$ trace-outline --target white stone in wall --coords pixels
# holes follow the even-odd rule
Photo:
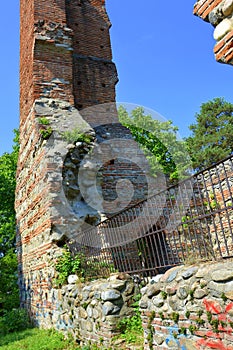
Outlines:
[[[214,39],[217,41],[221,40],[225,35],[233,29],[233,17],[229,18],[227,18],[220,22],[216,27],[214,31]]]
[[[233,0],[225,0],[224,5],[223,3],[222,10],[224,15],[227,16],[231,15],[233,12]]]
[[[78,280],[78,276],[76,275],[69,275],[68,278],[68,284],[75,284]]]

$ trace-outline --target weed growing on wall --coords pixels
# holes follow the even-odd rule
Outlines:
[[[51,127],[49,127],[45,129],[40,129],[40,131],[39,131],[41,135],[44,140],[49,138],[51,135],[53,131]]]
[[[117,328],[120,332],[121,333],[120,338],[125,340],[127,344],[131,343],[138,344],[143,344],[143,332],[141,315],[139,309],[139,301],[141,297],[141,294],[137,294],[134,298],[135,302],[131,305],[134,309],[134,315],[131,317],[125,317],[121,320],[119,322],[117,326]]]
[[[57,259],[57,262],[55,264],[55,268],[57,272],[57,276],[54,280],[54,285],[59,286],[63,285],[67,283],[68,276],[72,274],[76,274],[79,278],[79,282],[83,282],[97,278],[104,277],[108,277],[110,273],[116,272],[114,265],[109,263],[91,259],[83,252],[78,252],[74,257],[65,245],[62,255]]]
[[[85,143],[89,144],[93,141],[93,137],[91,135],[81,132],[80,128],[75,128],[75,129],[63,132],[61,134],[64,139],[65,140],[69,143],[81,142],[85,142]]]
[[[38,120],[39,124],[44,125],[49,125],[50,123],[50,121],[45,117],[42,117],[38,118]]]
[[[118,329],[121,333],[121,338],[125,339],[127,343],[136,343],[143,335],[141,316],[139,310],[135,310],[135,314],[131,317],[126,317],[121,320],[118,324]]]
[[[149,349],[152,350],[153,348],[153,343],[154,329],[152,325],[152,323],[155,317],[155,311],[152,311],[149,317],[147,328],[148,332],[147,341],[148,341]]]
[[[39,131],[40,134],[44,140],[48,139],[52,134],[53,131],[50,125],[50,121],[45,117],[40,117],[39,119],[38,117]]]

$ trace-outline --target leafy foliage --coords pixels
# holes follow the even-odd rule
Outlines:
[[[38,120],[39,124],[45,125],[49,125],[50,123],[50,121],[45,117],[40,117]]]
[[[15,130],[15,136],[13,149],[12,153],[4,153],[0,158],[0,199],[1,197],[0,206],[0,315],[3,315],[6,310],[8,311],[15,307],[18,307],[19,299],[17,281],[17,264],[15,248],[15,233],[16,229],[15,222],[15,212],[14,208],[15,192],[15,188],[16,184],[15,177],[19,147],[18,140],[18,131]]]
[[[76,128],[70,131],[69,130],[64,132],[62,132],[62,136],[66,141],[70,143],[79,142],[84,142],[88,144],[89,144],[93,141],[93,137],[91,135],[81,132],[82,131],[78,128]]]
[[[18,143],[18,133],[15,129],[15,144],[13,147],[13,153],[4,153],[0,158],[0,199],[1,197],[0,206],[0,257],[6,254],[7,250],[14,248],[15,242],[15,212],[14,208],[15,194],[15,190],[16,182],[15,177],[17,164],[19,144]]]
[[[130,130],[133,137],[138,142],[145,154],[150,164],[152,175],[157,176],[161,171],[171,181],[176,181],[181,178],[185,177],[190,166],[190,160],[186,148],[185,142],[181,140],[178,140],[177,134],[178,128],[173,125],[171,121],[161,121],[157,119],[153,119],[151,115],[145,115],[144,109],[142,107],[138,107],[131,111],[130,115],[124,107],[120,106],[118,110],[119,121]]]
[[[68,275],[75,274],[79,277],[79,281],[82,282],[96,278],[101,277],[107,277],[110,273],[115,272],[114,266],[105,262],[96,261],[88,257],[88,255],[83,252],[79,252],[73,256],[67,247],[65,245],[62,255],[58,258],[56,263],[55,268],[58,274],[54,281],[55,285],[58,286],[68,283],[67,282]]]
[[[121,338],[125,339],[127,343],[134,343],[138,342],[138,338],[142,337],[143,333],[142,322],[140,313],[138,309],[137,310],[136,308],[135,313],[132,317],[126,317],[119,321],[118,325],[118,329],[121,333]]]
[[[216,98],[201,105],[200,112],[196,114],[196,123],[191,125],[189,127],[192,132],[192,135],[186,139],[189,151],[192,158],[193,166],[197,171],[205,169],[207,167],[212,165],[230,155],[233,153],[233,104],[227,102],[222,98]]]
[[[135,302],[130,306],[134,308],[134,315],[130,317],[125,317],[120,320],[117,325],[117,329],[119,330],[121,334],[120,337],[126,341],[126,343],[142,343],[143,341],[143,331],[141,315],[139,309],[139,301],[141,297],[141,294],[137,294],[134,298]]]
[[[58,285],[62,285],[66,283],[67,283],[67,279],[70,274],[74,274],[77,273],[77,275],[81,278],[83,278],[84,270],[81,265],[81,261],[82,257],[79,253],[76,257],[72,257],[71,253],[70,252],[67,248],[65,248],[62,255],[59,257],[56,263],[55,267],[57,272],[59,273],[57,279],[56,277],[55,284]]]
[[[47,127],[43,129],[40,129],[39,131],[41,135],[44,140],[48,139],[52,134],[53,131],[51,127]]]
[[[4,315],[0,318],[0,334],[7,334],[12,332],[19,331],[29,328],[31,326],[29,318],[26,310],[18,308],[19,309],[13,309],[9,311],[5,311]]]
[[[7,312],[14,308],[19,306],[19,292],[17,282],[17,260],[15,252],[11,248],[0,260],[0,316],[4,315],[6,311]]]

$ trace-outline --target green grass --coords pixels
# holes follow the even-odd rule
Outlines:
[[[136,349],[143,350],[143,338],[141,334],[137,331],[132,331],[130,335],[129,333],[123,335],[123,337],[119,336],[114,340],[121,339],[125,339],[125,343],[118,345],[115,348],[114,343],[110,348],[106,348],[102,346],[94,345],[87,345],[81,347],[75,343],[72,339],[66,340],[64,339],[64,335],[54,330],[43,330],[35,328],[31,328],[23,331],[17,332],[9,333],[5,335],[0,335],[0,350],[109,350],[128,349],[127,344],[131,344]]]
[[[62,334],[52,330],[41,330],[34,328],[33,329],[29,329],[19,332],[10,333],[4,336],[0,336],[0,349],[3,350],[77,350],[81,348],[73,342],[68,340],[64,340],[64,336]]]

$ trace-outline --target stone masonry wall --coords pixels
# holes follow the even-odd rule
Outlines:
[[[233,320],[233,262],[229,260],[224,262],[219,262],[176,267],[169,270],[163,275],[159,275],[151,279],[150,283],[142,289],[142,297],[140,303],[145,339],[144,349],[158,349],[163,350],[168,349],[177,350],[175,349],[189,350],[193,349],[206,350],[214,349],[225,350],[233,350],[232,340]]]
[[[100,279],[96,281],[90,282],[83,285],[78,282],[77,276],[73,275],[69,276],[68,280],[68,284],[60,289],[53,288],[51,299],[45,300],[44,307],[48,303],[52,303],[55,307],[54,312],[50,313],[49,320],[53,327],[65,333],[71,334],[82,345],[87,345],[90,343],[94,343],[100,346],[110,346],[112,342],[112,338],[118,334],[117,324],[122,318],[133,314],[133,309],[131,306],[135,292],[135,287],[132,279],[129,275],[123,274],[113,274],[107,279]],[[37,317],[37,323],[44,322],[43,311]]]
[[[115,102],[115,85],[118,79],[116,69],[112,59],[109,31],[110,25],[103,0],[20,0],[20,46],[20,150],[17,173],[16,200],[15,204],[17,221],[17,246],[19,265],[19,282],[22,306],[27,308],[34,322],[40,316],[40,326],[53,326],[50,317],[56,309],[53,300],[52,282],[55,274],[54,262],[58,256],[62,254],[62,246],[69,240],[75,240],[77,247],[87,243],[93,248],[98,249],[103,243],[100,236],[92,237],[88,243],[85,236],[80,232],[83,225],[93,225],[100,221],[106,212],[110,213],[108,203],[116,199],[116,182],[124,177],[131,179],[136,190],[136,195],[126,203],[124,197],[122,206],[129,205],[142,198],[147,191],[147,184],[139,179],[145,168],[145,160],[135,144],[131,147],[136,157],[139,152],[139,158],[144,159],[140,169],[137,162],[133,164],[126,160],[121,164],[118,160],[123,148],[127,156],[126,143],[130,145],[131,135],[118,121]],[[121,209],[121,203],[117,202],[112,211]],[[100,186],[96,182],[98,170],[100,170],[99,180]],[[92,150],[97,159],[90,158]],[[120,139],[124,140],[122,146],[118,146]],[[82,109],[82,115],[77,111]],[[115,143],[110,140],[117,139]],[[100,196],[101,190],[104,198]]]
[[[44,301],[51,297],[51,282],[54,275],[53,262],[61,252],[58,242],[78,231],[90,209],[85,205],[85,212],[75,213],[67,201],[63,186],[63,163],[70,150],[68,141],[63,138],[61,133],[77,128],[81,134],[87,133],[90,139],[95,134],[93,130],[80,115],[75,107],[74,90],[81,90],[89,96],[89,103],[96,104],[97,81],[93,81],[93,85],[85,85],[85,78],[81,87],[74,79],[74,50],[77,54],[77,42],[74,42],[74,36],[80,31],[68,27],[68,18],[74,10],[77,22],[82,23],[84,27],[80,41],[81,45],[91,57],[95,57],[97,44],[84,34],[92,26],[92,32],[105,25],[105,31],[100,39],[107,48],[101,57],[111,63],[111,49],[109,35],[109,21],[106,13],[104,0],[93,1],[37,0],[20,0],[20,150],[17,173],[16,201],[15,205],[18,225],[17,242],[19,265],[19,280],[21,295],[21,304],[28,309],[32,317],[36,318],[38,314],[44,307]],[[103,78],[111,84],[110,96],[106,94],[104,98],[100,98],[99,102],[113,102],[115,97],[115,82],[107,75]],[[47,302],[44,323],[48,314],[53,308],[52,304]],[[86,146],[88,152],[88,145],[82,141],[82,151]],[[88,11],[88,19],[84,14]],[[87,63],[85,68],[89,70]],[[72,143],[71,148],[76,146]],[[42,118],[45,124],[41,123]],[[80,150],[80,160],[82,155]]]
[[[194,14],[198,16],[204,20],[209,22],[215,27],[214,34],[214,38],[217,42],[214,48],[215,57],[218,62],[229,64],[233,64],[233,0],[198,0],[194,6]]]

